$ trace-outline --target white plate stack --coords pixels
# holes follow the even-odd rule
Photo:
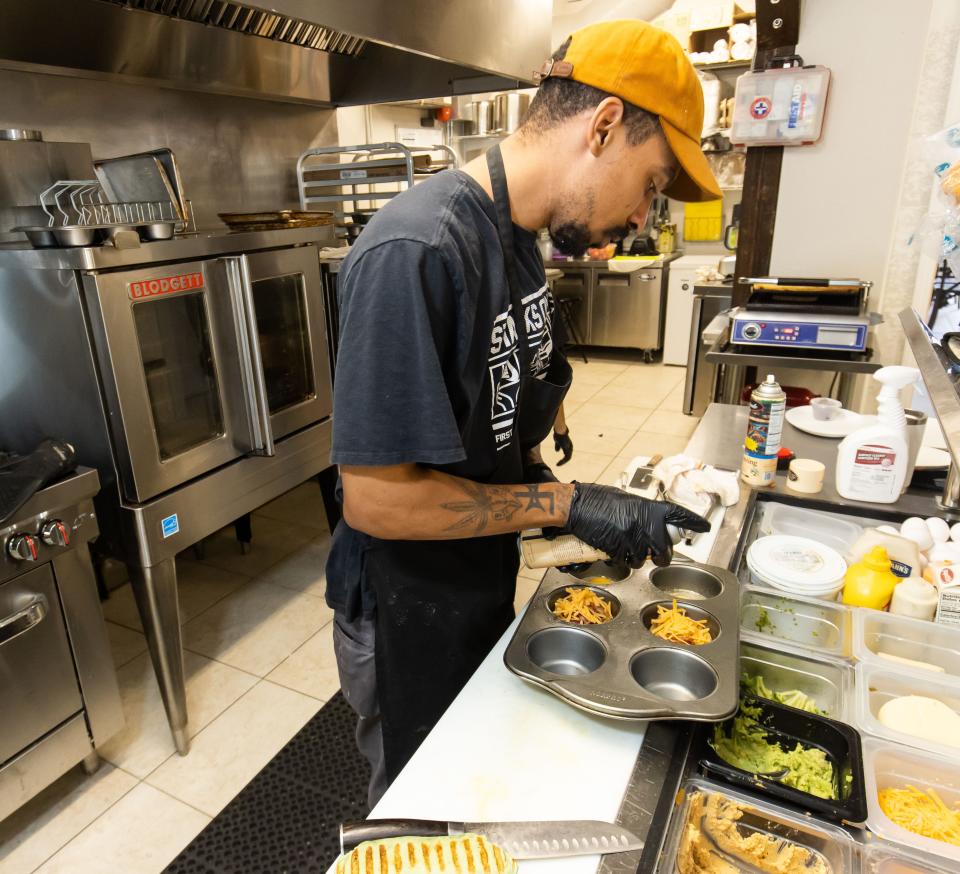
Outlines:
[[[775,534],[757,539],[748,550],[747,563],[754,583],[790,594],[834,600],[842,589],[847,566],[845,559],[835,549],[808,538],[790,535]]]

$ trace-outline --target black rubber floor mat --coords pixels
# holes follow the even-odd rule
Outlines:
[[[167,874],[250,874],[255,871],[276,874],[324,874],[339,853],[338,825],[343,821],[364,818],[368,813],[366,801],[370,768],[355,746],[356,715],[338,692],[193,841],[180,854],[166,870]]]

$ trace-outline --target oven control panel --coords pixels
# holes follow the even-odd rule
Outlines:
[[[814,316],[802,314],[739,311],[734,316],[731,340],[734,344],[754,345],[862,352],[867,349],[868,319],[850,316]]]
[[[6,554],[15,561],[22,562],[35,562],[41,557],[42,546],[58,548],[64,548],[70,546],[71,536],[71,529],[69,525],[60,519],[52,519],[45,522],[36,533],[19,531],[9,535],[6,540],[5,547]]]

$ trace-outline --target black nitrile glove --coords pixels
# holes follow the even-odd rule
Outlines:
[[[555,451],[562,453],[562,459],[557,462],[557,466],[561,466],[566,463],[572,458],[573,450],[573,443],[568,430],[562,433],[554,430],[553,434]]]
[[[635,568],[642,566],[649,554],[657,565],[668,565],[672,557],[672,541],[667,528],[669,524],[686,531],[703,533],[710,530],[710,523],[702,517],[673,503],[649,500],[606,485],[575,483],[566,529],[588,544],[607,553],[612,561],[625,564]]]
[[[529,463],[524,467],[523,478],[523,483],[552,483],[559,482],[557,478],[549,466],[543,462]]]

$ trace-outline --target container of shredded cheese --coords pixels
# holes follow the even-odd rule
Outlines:
[[[948,870],[960,870],[960,756],[949,759],[897,744],[867,738],[864,742],[864,759],[868,814],[866,822],[870,830],[888,840],[951,860]]]

